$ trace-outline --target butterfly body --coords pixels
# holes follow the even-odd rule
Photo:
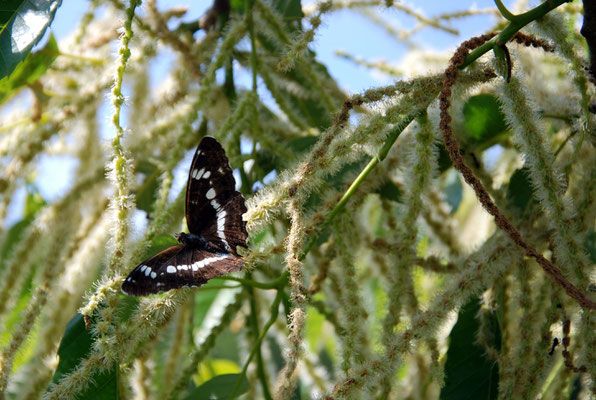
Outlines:
[[[184,245],[185,247],[200,250],[205,250],[209,252],[216,253],[224,253],[228,250],[223,246],[216,246],[206,240],[203,236],[190,233],[189,234],[182,232],[176,235],[176,240],[180,243]]]
[[[198,146],[191,164],[187,186],[186,205],[186,219],[190,233],[177,233],[176,238],[180,244],[168,248],[150,258],[137,266],[125,280],[122,286],[122,292],[129,295],[141,296],[186,286],[201,286],[212,278],[243,269],[243,259],[237,252],[237,246],[246,247],[247,231],[242,216],[247,210],[242,195],[235,190],[235,182],[229,162],[221,145],[213,137],[205,137]]]

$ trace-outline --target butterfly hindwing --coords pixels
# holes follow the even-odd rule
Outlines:
[[[139,296],[156,293],[186,286],[199,287],[211,279],[229,273],[241,270],[243,263],[243,259],[232,254],[220,253],[214,253],[180,245],[169,248],[140,264],[129,276],[122,285],[122,290],[125,294]]]
[[[140,296],[159,292],[156,279],[158,274],[162,272],[163,266],[173,258],[183,249],[184,245],[175,245],[164,250],[146,260],[137,266],[128,276],[123,283],[121,288],[122,292],[128,295]]]

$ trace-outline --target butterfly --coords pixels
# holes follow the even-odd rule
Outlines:
[[[122,292],[128,295],[143,296],[186,286],[198,287],[204,284],[212,278],[243,269],[243,259],[236,251],[237,246],[246,247],[247,231],[242,216],[247,210],[243,196],[235,190],[235,182],[229,162],[224,150],[217,140],[208,136],[203,138],[196,150],[190,168],[186,191],[186,219],[189,233],[180,233],[175,236],[179,244],[168,248],[139,264],[128,276],[122,284]]]

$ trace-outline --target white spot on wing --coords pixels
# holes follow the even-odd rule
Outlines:
[[[176,267],[172,265],[169,265],[166,270],[169,273],[176,273]]]
[[[151,272],[151,278],[154,279],[155,279],[157,275],[156,272]]]
[[[145,275],[148,276],[149,276],[150,272],[151,274],[151,269],[152,268],[148,267],[147,268],[145,271]]]
[[[208,190],[206,194],[207,199],[211,200],[211,199],[215,198],[216,194],[215,190],[212,188]]]
[[[211,263],[224,259],[228,257],[228,255],[223,255],[223,256],[207,258],[197,262],[193,263],[191,267],[193,271],[199,271],[197,270],[206,266]]]
[[[224,234],[225,220],[226,214],[227,214],[225,210],[221,210],[221,211],[217,213],[217,233],[228,250],[230,247],[227,242]]]
[[[141,273],[145,271],[147,268],[147,266],[146,265],[142,265],[140,269],[140,271]]]
[[[192,172],[192,178],[196,178],[196,177],[198,170],[196,169],[195,168]]]
[[[158,286],[165,286],[165,284],[161,282],[157,282],[156,285],[156,286],[160,287]]]
[[[210,177],[211,173],[210,171],[206,171],[203,176],[202,178],[204,179],[208,179]]]
[[[195,175],[193,171],[193,178],[198,180],[199,178],[200,180],[203,174],[204,174],[205,170],[206,169],[202,168],[196,172],[196,174]]]

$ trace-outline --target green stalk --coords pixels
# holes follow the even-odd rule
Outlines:
[[[306,244],[299,260],[303,260],[326,229],[337,215],[338,213],[342,211],[349,200],[354,194],[360,185],[377,164],[384,160],[392,146],[399,136],[405,129],[417,116],[421,114],[425,110],[415,110],[404,117],[389,133],[384,145],[363,170],[344,194],[340,200],[326,218],[318,232],[312,235]],[[220,279],[237,281],[245,285],[261,289],[274,289],[283,288],[287,282],[289,275],[287,269],[279,278],[270,283],[265,283],[229,276],[224,276],[213,279]]]
[[[567,0],[548,0],[531,10],[519,15],[513,15],[506,11],[507,15],[503,16],[510,21],[509,25],[499,34],[468,54],[459,69],[463,69],[496,46],[506,44],[515,33],[531,22],[539,19],[555,8],[567,2]],[[500,4],[497,1],[497,7]],[[503,13],[500,7],[499,10]]]
[[[502,2],[501,0],[495,0],[495,3],[499,11],[505,19],[511,21],[515,20],[516,16],[509,11]]]
[[[282,296],[283,288],[280,288],[277,292],[276,296],[272,304],[271,309],[271,316],[267,323],[264,327],[263,330],[259,336],[257,341],[254,345],[248,358],[244,365],[239,377],[236,382],[233,388],[228,397],[228,400],[234,399],[235,392],[236,393],[243,378],[246,374],[247,369],[252,359],[260,348],[262,342],[268,331],[277,319],[279,311],[279,306],[281,302]]]
[[[245,286],[257,288],[266,290],[283,288],[285,286],[287,279],[282,275],[274,281],[269,283],[264,283],[247,279],[230,276],[222,276],[214,278],[220,280],[230,280],[238,282]]]
[[[261,383],[264,398],[267,400],[272,400],[271,394],[269,390],[267,374],[264,367],[261,350],[259,345],[256,352],[257,374]],[[254,337],[258,338],[260,336],[259,332],[258,317],[258,310],[254,291],[254,287],[248,287],[247,292],[249,297],[250,309],[249,322],[254,334]],[[250,277],[250,272],[247,272],[247,276]]]
[[[423,110],[415,110],[408,114],[397,124],[393,128],[389,133],[384,145],[372,159],[350,186],[336,205],[327,217],[316,234],[312,235],[307,242],[299,260],[303,260],[316,242],[334,219],[338,213],[342,211],[347,203],[367,176],[374,168],[378,164],[385,159],[389,151],[396,140],[403,131]]]
[[[245,0],[245,6],[246,22],[250,39],[251,45],[251,57],[250,57],[252,73],[252,89],[256,94],[257,88],[257,71],[258,63],[256,51],[256,43],[254,30],[253,11],[254,0]]]

